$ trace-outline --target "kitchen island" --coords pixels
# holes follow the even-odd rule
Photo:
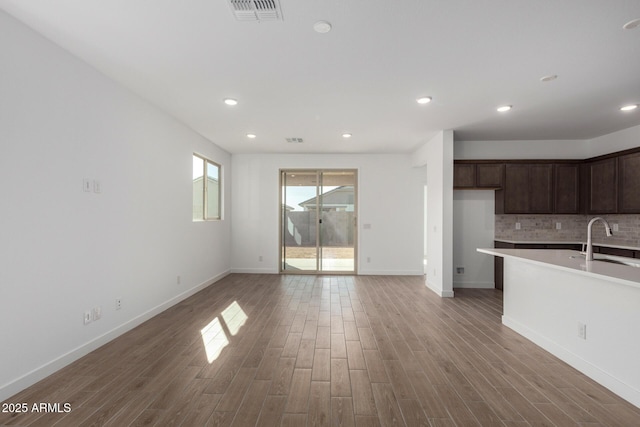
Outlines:
[[[579,251],[568,250],[502,249],[488,248],[477,251],[504,258],[504,307],[502,323],[535,343],[640,408],[640,268],[598,260],[587,262]],[[623,262],[624,258],[606,257]]]

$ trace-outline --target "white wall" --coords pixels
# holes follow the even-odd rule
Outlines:
[[[422,199],[424,180],[420,170],[411,167],[409,155],[267,155],[233,155],[232,220],[233,248],[232,267],[235,272],[278,273],[279,235],[279,170],[291,168],[358,169],[358,216],[358,274],[393,274],[422,275],[423,245],[423,232]],[[371,224],[371,229],[363,229],[363,224]],[[264,261],[259,261],[261,255]]]
[[[520,140],[516,141],[456,141],[454,145],[454,159],[459,160],[468,159],[472,160],[489,159],[582,159],[590,157],[587,141],[582,140]]]
[[[486,159],[585,159],[628,149],[640,146],[640,126],[636,126],[589,140],[529,140],[507,141],[456,141],[454,145],[454,159],[459,160],[469,159],[473,160]]]
[[[0,11],[0,56],[3,62],[0,77],[0,340],[0,401],[8,397],[204,286],[226,274],[230,267],[230,221],[192,223],[192,152],[198,152],[222,164],[226,178],[230,175],[230,155],[5,14]],[[103,318],[85,326],[82,313],[101,305]],[[83,178],[101,181],[102,193],[83,192]],[[122,298],[122,310],[115,311],[115,298]],[[228,178],[224,187],[228,199],[231,189]]]
[[[588,153],[587,157],[593,157],[618,151],[620,151],[640,146],[640,126],[636,126],[596,138],[589,140],[586,142]]]
[[[428,230],[426,234],[428,263],[426,279],[426,285],[440,296],[445,297],[453,297],[452,259],[453,253],[453,135],[453,131],[441,131],[412,154],[412,164],[416,167],[426,165],[426,179],[428,188],[427,197],[428,210],[427,215]]]
[[[454,190],[453,195],[453,288],[495,288],[493,258],[477,252],[476,248],[492,248],[495,234],[495,192],[491,190]],[[457,274],[457,267],[464,267],[464,274]]]

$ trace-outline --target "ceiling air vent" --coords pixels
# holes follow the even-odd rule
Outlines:
[[[238,21],[273,21],[282,20],[282,14],[278,0],[229,0],[231,8],[235,16]]]
[[[286,141],[289,143],[303,143],[303,139],[301,138],[286,138]]]

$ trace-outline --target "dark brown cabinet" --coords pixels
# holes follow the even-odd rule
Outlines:
[[[614,157],[596,161],[588,162],[585,169],[586,174],[587,202],[586,212],[590,214],[618,213],[618,176],[617,159]]]
[[[505,167],[505,176],[503,200],[505,214],[553,213],[553,196],[554,192],[553,183],[553,164],[507,164]]]
[[[454,165],[454,188],[459,189],[465,189],[478,188],[476,189],[489,188],[496,189],[502,187],[504,170],[504,164],[500,163],[476,163],[456,162]]]
[[[640,153],[632,153],[634,154],[623,155],[618,158],[618,188],[619,192],[618,209],[618,213],[640,213]]]
[[[459,160],[454,162],[454,189],[496,189],[495,200],[495,214],[580,214],[597,215],[623,213],[628,214],[640,214],[640,147],[583,160]]]
[[[524,213],[528,212],[529,206],[529,171],[528,166],[519,164],[515,165],[508,164],[505,168],[504,202],[504,207],[503,212],[507,214],[516,213]]]
[[[558,214],[576,214],[580,213],[580,168],[579,164],[555,164],[554,169],[554,212]]]
[[[554,192],[553,179],[553,165],[537,164],[529,166],[530,173],[529,192],[530,202],[529,213],[553,213],[553,196]]]
[[[476,165],[468,163],[460,164],[454,164],[454,188],[474,188],[476,184]]]
[[[492,163],[480,163],[476,165],[476,186],[479,188],[501,188],[503,184],[504,169],[505,165],[501,163],[500,164]]]

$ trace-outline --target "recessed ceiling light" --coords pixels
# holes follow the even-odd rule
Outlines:
[[[238,101],[236,99],[230,98],[225,98],[224,101],[225,104],[230,106],[234,106],[238,104]]]
[[[630,21],[623,25],[623,29],[630,30],[630,29],[634,29],[640,26],[640,19],[635,19],[631,21]]]
[[[327,33],[331,31],[332,27],[330,23],[326,21],[317,21],[313,26],[314,30],[319,33]]]
[[[350,133],[343,133],[342,136],[344,138],[351,138],[352,136],[352,134]]]
[[[559,77],[556,75],[548,75],[543,77],[539,80],[542,82],[549,82],[557,79]]]
[[[500,112],[506,112],[512,109],[512,106],[510,105],[505,105],[497,108],[497,111]]]
[[[254,139],[258,136],[255,134],[249,133],[245,136],[247,136],[247,138]]]
[[[427,104],[431,102],[432,100],[432,98],[430,97],[421,97],[416,99],[419,104]]]
[[[631,105],[627,105],[620,108],[621,111],[630,111],[634,110],[638,108],[638,104],[629,104]]]

